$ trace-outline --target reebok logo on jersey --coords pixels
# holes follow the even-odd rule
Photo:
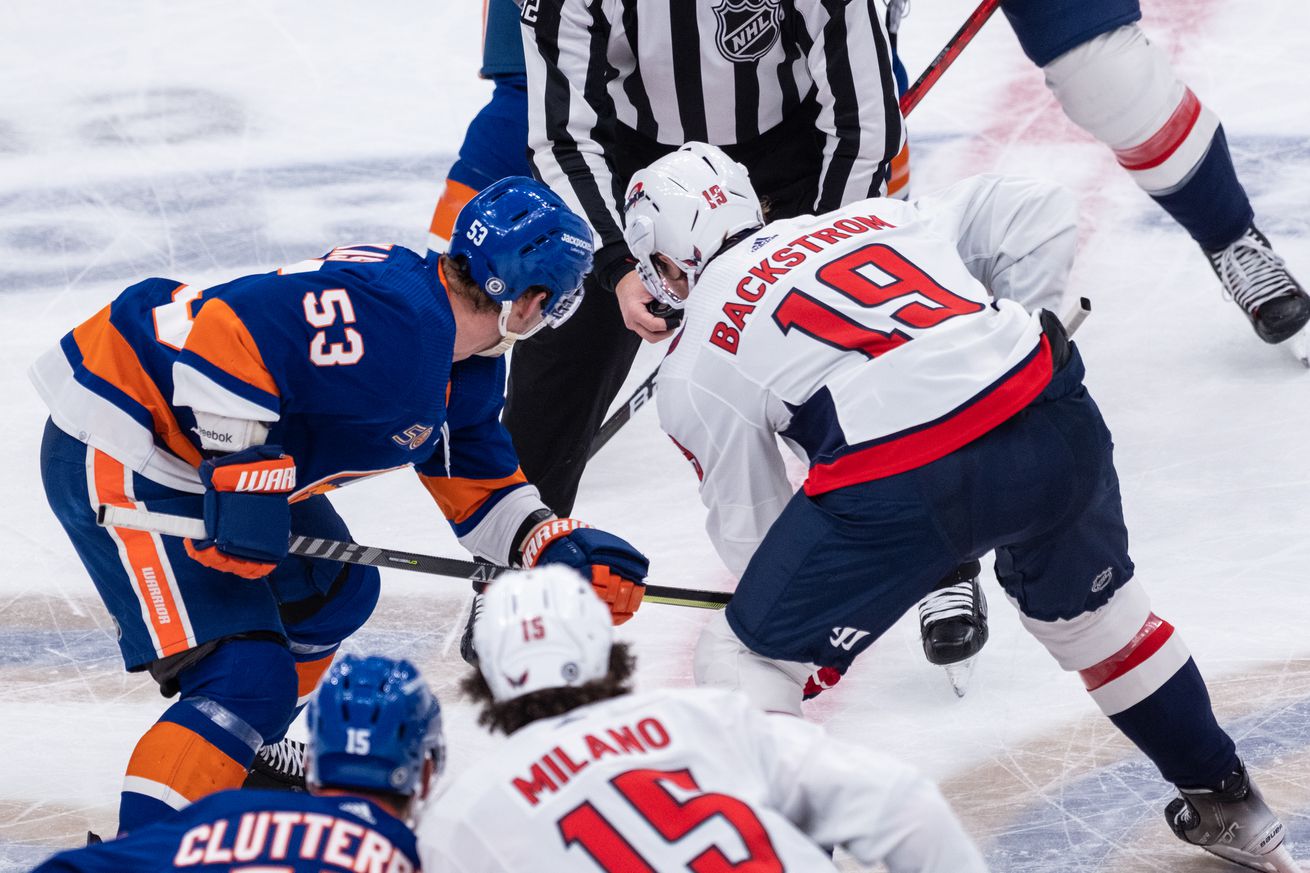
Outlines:
[[[223,445],[233,443],[234,437],[232,433],[216,431],[197,426],[194,430],[205,442]]]
[[[868,631],[861,630],[849,627],[834,627],[830,644],[835,647],[848,651],[863,638],[869,635]]]

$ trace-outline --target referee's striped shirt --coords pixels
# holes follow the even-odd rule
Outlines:
[[[882,193],[888,165],[902,145],[903,128],[895,92],[890,49],[873,0],[520,0],[529,86],[529,136],[534,165],[541,178],[589,220],[606,249],[621,248],[623,181],[614,174],[614,120],[652,141],[674,146],[696,139],[722,146],[748,141],[773,128],[805,99],[818,101],[817,126],[826,140],[816,213]]]

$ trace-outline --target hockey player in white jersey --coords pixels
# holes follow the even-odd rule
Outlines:
[[[1154,614],[1129,558],[1110,433],[1082,383],[1083,362],[1056,316],[1074,251],[1074,206],[1070,195],[1044,183],[979,176],[912,203],[874,198],[826,214],[766,223],[745,170],[714,147],[693,143],[634,175],[626,196],[626,236],[652,297],[686,309],[685,327],[660,369],[658,402],[661,424],[697,468],[713,544],[740,582],[729,608],[709,621],[694,656],[697,680],[705,685],[742,689],[766,709],[800,714],[801,699],[835,683],[855,658],[921,598],[947,570],[995,549],[997,577],[1027,626],[1065,670],[1077,672],[1100,708],[1180,791],[1165,812],[1179,838],[1256,870],[1292,870],[1281,823],[1264,803],[1212,711],[1202,676],[1176,629]],[[808,479],[794,495],[785,475],[778,436],[809,463]]]
[[[500,577],[489,589],[473,634],[481,671],[464,680],[464,691],[484,703],[480,723],[510,736],[501,748],[457,779],[429,809],[418,828],[424,869],[461,873],[534,870],[627,873],[682,870],[835,871],[829,850],[840,845],[865,864],[884,863],[892,873],[980,873],[985,864],[934,785],[904,763],[828,737],[819,727],[789,716],[763,714],[738,693],[704,689],[630,693],[628,681],[635,662],[623,644],[614,642],[609,612],[582,578],[568,569],[550,568]]]

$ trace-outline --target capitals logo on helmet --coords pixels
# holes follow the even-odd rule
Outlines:
[[[625,201],[625,240],[637,263],[638,272],[648,292],[659,302],[680,310],[686,301],[672,292],[661,276],[654,256],[663,254],[686,273],[689,288],[693,287],[705,265],[732,237],[764,225],[762,209],[745,168],[717,147],[692,141],[633,175]]]
[[[546,323],[555,328],[573,314],[582,296],[582,282],[592,267],[593,237],[590,227],[545,185],[523,175],[501,179],[481,191],[462,208],[454,223],[448,256],[466,260],[471,277],[487,295],[500,304],[511,303],[531,289],[545,290],[548,295],[543,307]]]
[[[479,667],[496,702],[504,702],[541,690],[582,685],[607,676],[613,639],[613,625],[609,609],[595,593],[589,581],[568,566],[550,565],[528,571],[509,573],[497,578],[486,590],[482,610],[474,626],[474,642]]]
[[[310,704],[308,714],[310,739],[307,781],[314,785],[352,788],[410,796],[418,790],[426,759],[432,758],[437,773],[444,763],[444,744],[440,706],[416,668],[406,660],[345,655],[332,666]]]

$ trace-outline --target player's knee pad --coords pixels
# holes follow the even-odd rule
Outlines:
[[[1166,682],[1188,661],[1190,654],[1173,626],[1153,613],[1145,589],[1134,579],[1127,582],[1103,607],[1067,620],[1040,621],[1021,614],[1021,622],[1045,646],[1065,671],[1078,672],[1086,688],[1105,714],[1112,715],[1125,710],[1149,696]]]
[[[1114,150],[1117,160],[1149,194],[1164,194],[1183,184],[1204,157],[1218,128],[1218,120],[1177,76],[1166,54],[1152,44],[1135,24],[1104,33],[1072,49],[1045,66],[1046,81],[1069,118]]]
[[[750,650],[731,629],[724,612],[718,612],[712,617],[703,630],[696,647],[693,665],[695,679],[698,685],[743,691],[756,705],[767,711],[801,715],[802,690],[813,669],[812,665],[769,659]]]
[[[182,703],[196,706],[222,728],[245,739],[252,730],[261,740],[282,735],[294,717],[297,699],[297,675],[293,656],[285,644],[273,640],[236,638],[226,641],[205,658],[178,675]]]

